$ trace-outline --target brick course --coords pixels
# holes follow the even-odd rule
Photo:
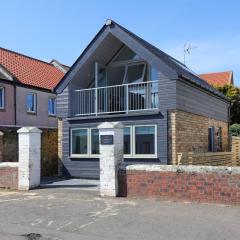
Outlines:
[[[228,124],[229,123],[194,114],[178,110],[171,110],[168,115],[168,121],[169,128],[168,132],[169,138],[168,144],[169,154],[169,164],[177,165],[177,155],[180,153],[189,153],[187,152],[201,153],[208,152],[208,128],[212,126],[217,127],[215,128],[222,127],[222,152],[229,151],[229,141]]]
[[[159,198],[165,200],[176,200],[196,202],[216,203],[227,204],[240,204],[240,167],[238,173],[234,173],[226,171],[214,171],[206,170],[206,172],[199,171],[199,172],[184,171],[176,168],[174,171],[165,170],[157,171],[131,170],[120,170],[119,175],[119,182],[120,196],[152,198]],[[199,167],[199,169],[203,169],[203,167]],[[191,166],[185,166],[186,168]]]
[[[1,167],[0,170],[0,188],[5,188],[15,190],[19,189],[18,188],[18,167]]]

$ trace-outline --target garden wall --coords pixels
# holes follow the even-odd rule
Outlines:
[[[119,196],[135,197],[152,198],[156,198],[168,200],[177,200],[195,202],[217,203],[226,204],[240,204],[240,167],[220,167],[198,166],[186,166],[154,165],[130,165],[129,167],[121,166],[119,173]]]
[[[5,163],[0,163],[0,188],[5,188],[15,190],[19,189],[18,188],[18,163],[7,162]]]

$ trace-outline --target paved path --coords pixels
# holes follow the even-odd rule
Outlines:
[[[64,188],[50,188],[46,189],[41,189],[28,192],[13,192],[0,190],[0,240],[21,240],[25,239],[38,240],[94,240],[100,239],[109,240],[120,239],[140,240],[144,239],[171,240],[223,240],[240,239],[240,207],[232,207],[216,205],[181,203],[151,200],[142,200],[119,198],[100,198],[97,191],[84,191],[77,188],[72,189]]]

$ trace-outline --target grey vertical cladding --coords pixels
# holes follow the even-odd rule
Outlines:
[[[177,109],[193,113],[211,118],[223,121],[228,122],[228,109],[229,103],[224,100],[221,99],[212,94],[202,90],[190,85],[180,80],[177,83],[176,87],[177,101]]]
[[[69,109],[69,87],[66,87],[63,92],[57,95],[57,116],[60,118],[66,118],[68,117]]]

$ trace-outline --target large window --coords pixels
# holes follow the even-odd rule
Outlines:
[[[48,114],[52,116],[55,116],[56,114],[56,98],[51,97],[51,98],[48,99]]]
[[[157,158],[157,137],[156,139],[157,125],[136,125],[134,126],[126,126],[124,129],[124,158]],[[72,128],[71,131],[71,157],[75,157],[79,158],[84,157],[90,158],[99,157],[99,130],[94,128]]]
[[[74,157],[97,157],[99,154],[99,130],[97,129],[83,128],[78,128],[74,129],[75,128],[71,129],[71,156]]]
[[[157,157],[157,140],[156,135],[157,129],[156,125],[142,125],[140,126],[136,125],[134,126],[129,126],[125,127],[124,132],[124,153],[125,157],[136,158],[153,158]]]
[[[27,95],[26,102],[27,108],[27,112],[32,113],[36,113],[36,107],[37,107],[36,103],[37,99],[36,94],[32,93],[28,93]]]
[[[2,87],[0,87],[0,109],[4,109],[5,107],[5,89]]]

